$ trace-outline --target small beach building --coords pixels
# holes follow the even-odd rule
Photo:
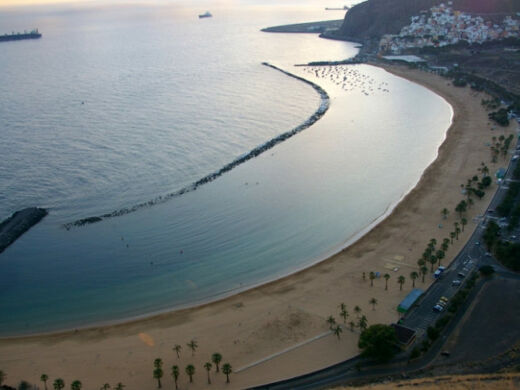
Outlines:
[[[404,326],[400,324],[391,324],[395,331],[399,344],[406,349],[410,344],[412,344],[416,337],[416,331],[410,328]]]
[[[397,307],[397,311],[401,313],[407,313],[408,311],[423,293],[422,289],[414,288],[401,302]]]

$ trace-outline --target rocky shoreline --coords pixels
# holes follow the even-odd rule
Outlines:
[[[42,208],[32,207],[17,211],[11,215],[11,216],[0,223],[0,254],[10,245],[33,226],[35,225],[48,214],[47,210]]]
[[[230,171],[239,165],[261,154],[300,132],[306,129],[312,125],[322,117],[328,109],[330,104],[330,98],[326,91],[316,84],[299,76],[283,70],[271,64],[264,62],[262,65],[269,67],[312,86],[320,95],[321,101],[319,108],[304,122],[291,130],[281,134],[265,143],[253,149],[249,152],[234,160],[220,169],[179,190],[136,205],[129,208],[124,208],[98,216],[93,216],[77,220],[63,225],[67,230],[73,227],[77,227],[102,221],[104,219],[125,215],[136,211],[143,208],[166,202],[171,199],[196,190],[200,186],[213,181],[225,173]]]

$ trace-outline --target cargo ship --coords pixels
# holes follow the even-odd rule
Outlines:
[[[42,34],[40,33],[39,33],[38,29],[35,29],[29,32],[24,31],[24,33],[15,33],[0,35],[0,42],[17,40],[32,39],[36,39],[41,38]]]

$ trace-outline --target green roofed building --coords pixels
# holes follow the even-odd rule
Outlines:
[[[397,307],[397,311],[401,313],[407,313],[408,311],[417,300],[423,293],[422,289],[414,288],[401,302]]]

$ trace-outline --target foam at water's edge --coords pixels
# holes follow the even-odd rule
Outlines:
[[[220,169],[177,191],[161,196],[155,198],[146,202],[140,203],[129,208],[125,208],[101,215],[84,218],[62,225],[67,229],[76,226],[81,226],[102,221],[104,219],[125,215],[136,211],[143,208],[163,203],[171,199],[196,190],[200,186],[213,181],[225,173],[231,170],[241,164],[259,155],[272,148],[276,145],[288,139],[311,126],[323,116],[330,106],[330,98],[326,91],[318,85],[304,78],[291,73],[266,62],[261,64],[279,71],[287,75],[310,85],[319,93],[321,100],[319,108],[304,122],[298,126],[287,132],[283,133],[234,160]]]

